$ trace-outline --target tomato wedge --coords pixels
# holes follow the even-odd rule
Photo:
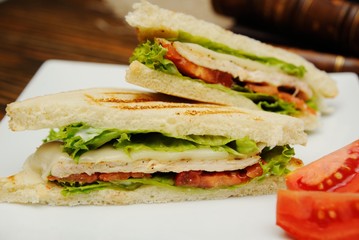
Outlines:
[[[325,191],[332,192],[359,192],[359,139],[339,149],[287,175],[286,180],[287,188],[293,190]]]
[[[338,240],[353,239],[359,239],[359,194],[353,193],[340,193],[313,191],[301,191],[279,190],[277,194],[277,204],[276,221],[277,225],[284,229],[287,233],[296,239],[334,239]]]

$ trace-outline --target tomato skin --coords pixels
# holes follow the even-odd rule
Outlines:
[[[217,70],[215,70],[200,66],[191,62],[185,58],[180,55],[171,43],[160,42],[162,46],[167,49],[167,53],[165,57],[173,62],[181,73],[192,78],[197,78],[202,80],[207,83],[218,84],[225,86],[230,88],[233,84],[232,75],[228,73]]]
[[[291,173],[286,176],[286,184],[288,189],[295,190],[323,191],[334,192],[359,192],[359,139],[353,142],[299,169]]]
[[[194,187],[201,188],[207,188],[224,187],[236,185],[244,183],[249,181],[250,179],[245,172],[239,171],[234,171],[214,172],[192,171],[188,171],[186,172],[182,172],[177,174],[175,178],[175,185],[178,186]]]
[[[314,191],[302,191],[278,190],[277,197],[276,223],[290,235],[296,239],[333,239],[340,240],[359,239],[359,194],[353,193],[338,193]]]

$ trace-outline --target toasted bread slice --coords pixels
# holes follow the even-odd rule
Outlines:
[[[7,113],[10,118],[9,125],[13,131],[49,128],[58,128],[75,123],[82,122],[94,127],[103,128],[111,128],[139,132],[143,131],[162,132],[172,136],[205,135],[223,136],[235,139],[239,139],[247,136],[254,141],[264,143],[269,146],[288,144],[305,144],[307,135],[303,132],[304,127],[302,121],[292,117],[266,112],[219,105],[198,103],[185,103],[176,98],[161,94],[121,89],[113,88],[98,88],[96,89],[85,89],[37,97],[9,104],[6,109]]]

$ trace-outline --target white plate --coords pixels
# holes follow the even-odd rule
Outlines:
[[[287,238],[281,229],[275,225],[275,213],[276,195],[248,197],[215,201],[207,201],[161,204],[121,206],[102,206],[56,207],[10,204],[0,204],[0,239],[150,239],[207,239],[280,239]],[[359,114],[358,110],[359,98],[359,88],[357,75],[349,73],[331,74],[338,84],[340,95],[334,100],[328,101],[328,104],[335,108],[334,114],[323,117],[321,127],[314,133],[310,135],[307,147],[296,146],[297,156],[308,163],[359,138]],[[137,89],[141,88],[128,84],[124,80],[126,66],[116,65],[50,60],[43,65],[20,96],[19,100],[35,96],[80,88],[99,87],[123,87]],[[27,156],[33,152],[49,130],[17,132],[12,132],[7,128],[8,120],[6,116],[0,124],[0,176],[6,176],[18,172]]]

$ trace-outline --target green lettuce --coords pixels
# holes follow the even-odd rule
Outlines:
[[[300,112],[295,106],[293,103],[287,102],[275,96],[270,95],[261,93],[255,93],[245,88],[238,85],[234,85],[231,89],[238,91],[238,93],[247,98],[253,101],[259,107],[263,110],[288,115],[292,115],[292,116],[300,113]]]
[[[165,58],[166,52],[167,54],[167,49],[162,47],[160,44],[156,43],[152,43],[152,42],[148,40],[147,42],[143,43],[136,48],[135,49],[131,57],[130,58],[130,62],[136,60],[144,64],[148,67],[152,69],[161,71],[168,74],[174,74],[172,75],[182,76],[173,62]]]
[[[316,111],[319,111],[319,109],[317,97],[316,95],[312,95],[314,96],[310,99],[306,101],[306,103],[308,106]]]
[[[272,102],[260,101],[258,104],[258,106],[262,109],[266,111],[274,112],[282,114],[294,116],[300,112],[299,109],[298,111],[294,105],[295,104],[290,103],[280,99],[277,99]]]
[[[56,131],[52,129],[44,142],[55,141],[63,141],[63,150],[67,153],[78,163],[81,155],[91,150],[97,149],[106,144],[110,144],[116,149],[120,149],[129,154],[135,151],[145,150],[166,151],[177,151],[177,152],[202,148],[210,148],[216,151],[225,151],[240,157],[243,157],[257,154],[259,150],[255,142],[246,137],[239,139],[233,139],[222,136],[198,135],[191,135],[178,137],[174,137],[164,133],[154,132],[133,132],[115,129],[99,128],[94,128],[83,123],[75,123],[61,128]]]
[[[148,185],[171,189],[177,191],[189,190],[194,191],[211,191],[211,189],[205,189],[190,187],[175,186],[174,179],[175,173],[155,173],[152,178],[131,178],[124,180],[119,180],[111,182],[105,182],[99,181],[95,183],[84,185],[80,185],[77,183],[72,183],[58,182],[63,187],[62,194],[66,196],[73,194],[84,194],[105,189],[125,190],[128,191],[134,190],[142,186]],[[260,181],[269,176],[281,176],[285,175],[290,171],[287,167],[289,161],[294,155],[294,150],[287,145],[283,146],[277,146],[273,148],[265,148],[262,153],[261,156],[265,163],[260,164],[263,170],[263,175],[251,180]],[[246,142],[243,144],[251,149],[254,147]],[[227,188],[234,188],[242,186],[237,184],[236,186],[224,187]]]
[[[265,148],[262,150],[261,157],[264,161],[265,162],[261,164],[263,171],[263,175],[258,178],[264,178],[271,175],[280,176],[285,175],[291,171],[287,168],[289,162],[294,155],[295,154],[294,149],[289,146],[290,145],[286,145],[284,146],[277,146],[273,148]]]
[[[232,55],[237,57],[249,59],[264,64],[277,67],[287,74],[292,75],[299,77],[303,77],[306,72],[305,66],[297,66],[293,64],[289,63],[273,57],[264,57],[255,55],[244,51],[233,49],[225,45],[220,43],[214,42],[204,37],[194,36],[186,32],[180,31],[179,30],[178,35],[175,39],[170,40],[176,40],[181,42],[185,42],[194,43],[202,46],[217,52]]]
[[[84,193],[84,194],[105,189],[125,190],[128,191],[134,190],[144,185],[149,185],[161,187],[166,188],[170,188],[174,189],[179,188],[174,185],[173,174],[169,173],[164,173],[160,174],[155,174],[155,176],[151,178],[131,178],[124,180],[120,180],[108,182],[99,181],[95,183],[83,185],[60,182],[58,183],[63,187],[62,194],[66,196],[73,194],[80,193]]]

